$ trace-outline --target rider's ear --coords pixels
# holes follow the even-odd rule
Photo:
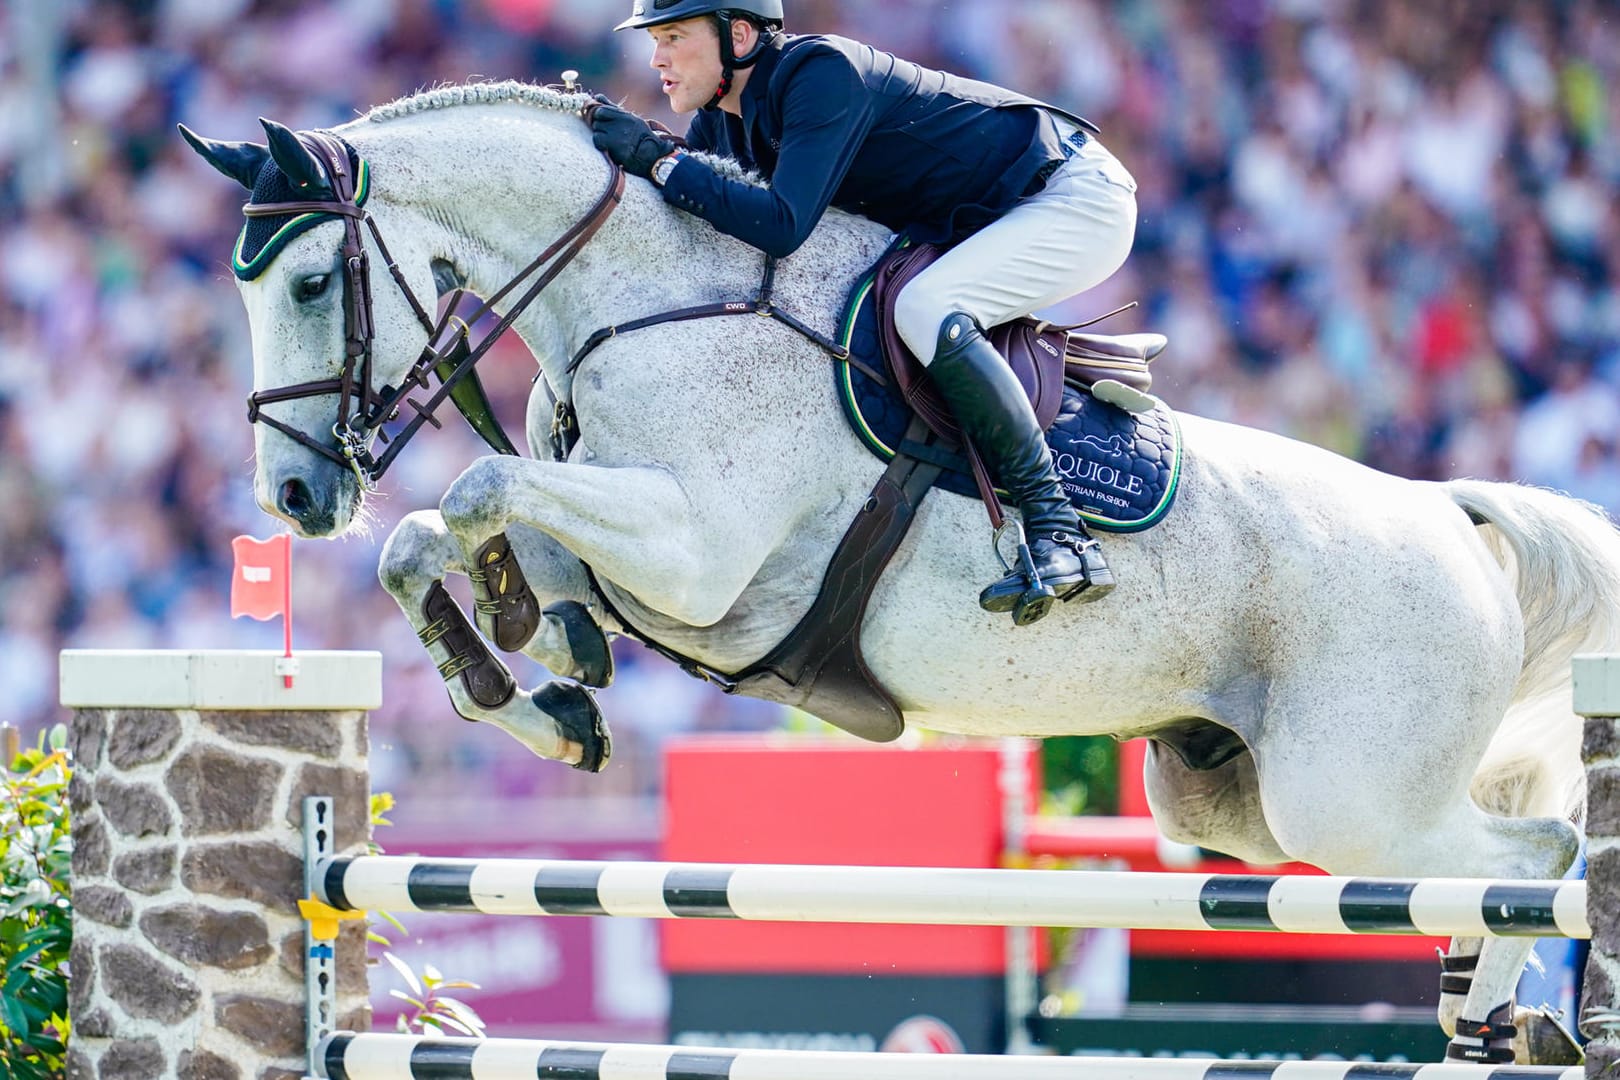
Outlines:
[[[254,188],[261,168],[269,158],[268,148],[263,145],[245,142],[224,142],[201,137],[182,124],[177,124],[180,134],[193,149],[218,171],[235,180],[250,191]]]
[[[734,18],[731,22],[731,32],[733,40],[733,49],[734,55],[743,56],[752,46],[757,30],[749,20],[742,18]]]

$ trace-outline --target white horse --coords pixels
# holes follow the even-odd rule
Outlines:
[[[1040,736],[1106,733],[1151,739],[1145,783],[1164,834],[1262,864],[1298,859],[1339,875],[1559,878],[1573,863],[1584,796],[1568,673],[1573,653],[1620,649],[1620,541],[1601,511],[1557,494],[1503,483],[1406,481],[1273,434],[1184,415],[1184,463],[1177,506],[1159,527],[1103,539],[1120,585],[1103,603],[1064,606],[1027,629],[978,608],[977,590],[1002,572],[986,540],[982,506],[936,491],[875,590],[860,635],[867,663],[913,724],[949,733]],[[767,653],[809,609],[835,546],[883,470],[842,417],[825,351],[777,321],[713,317],[612,336],[572,371],[568,362],[594,330],[678,307],[753,296],[762,256],[665,204],[651,184],[630,179],[619,208],[514,325],[541,365],[527,420],[532,459],[494,455],[475,461],[443,496],[438,513],[411,514],[388,541],[379,574],[414,626],[433,636],[423,601],[445,573],[465,573],[484,543],[504,530],[537,596],[586,604],[609,632],[634,630],[725,673]],[[591,209],[611,174],[580,119],[589,97],[512,83],[442,88],[396,102],[335,130],[369,166],[366,208],[416,296],[461,283],[489,296]],[[344,226],[333,216],[293,238],[241,292],[251,324],[256,389],[339,377],[345,337],[339,255]],[[283,427],[257,429],[255,493],[262,507],[304,535],[337,535],[354,520],[364,488],[332,450],[333,394],[263,405]],[[809,325],[831,332],[853,281],[892,239],[875,223],[834,211],[776,275],[776,301]],[[454,677],[448,687],[458,714],[504,727],[542,757],[579,760],[580,729],[567,694],[544,689],[483,709]],[[1442,1022],[1503,1020],[1529,941],[1487,938],[1470,990],[1442,997]],[[377,274],[372,386],[398,385],[427,337],[401,290]],[[521,649],[561,676],[602,681],[602,657],[575,655],[589,636],[550,614]],[[201,153],[249,186],[262,163],[310,173],[297,142],[270,140],[273,148],[193,140]],[[546,450],[554,398],[573,402],[581,438],[565,463]],[[1475,938],[1452,943],[1456,956],[1481,952]],[[618,614],[610,616],[584,565]]]

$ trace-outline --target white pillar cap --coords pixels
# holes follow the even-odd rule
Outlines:
[[[1572,658],[1573,711],[1579,715],[1593,717],[1620,717],[1620,655],[1586,654]]]
[[[59,665],[60,703],[69,708],[133,708],[227,710],[374,710],[382,703],[381,654],[363,651],[303,651],[293,656],[293,686],[285,687],[283,673],[290,666],[277,651],[177,650],[85,650],[62,650]]]

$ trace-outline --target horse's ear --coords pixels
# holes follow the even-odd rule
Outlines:
[[[324,168],[316,157],[289,128],[264,118],[259,119],[269,139],[269,153],[276,164],[300,194],[314,197],[335,195]]]
[[[270,157],[267,146],[246,142],[226,142],[207,139],[197,135],[183,124],[178,124],[178,130],[188,144],[217,170],[238,182],[250,191],[255,187],[256,180],[263,165]]]

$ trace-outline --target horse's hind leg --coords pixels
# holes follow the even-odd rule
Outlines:
[[[532,692],[522,692],[505,664],[492,654],[441,580],[446,572],[465,572],[461,550],[436,511],[420,511],[407,516],[387,540],[379,567],[379,577],[438,664],[456,712],[467,720],[488,722],[512,735],[540,757],[562,761],[589,771],[600,771],[611,752],[611,740],[594,701],[584,688],[568,683],[551,682]],[[570,666],[574,664],[567,647],[567,629],[558,620],[543,619],[546,640],[564,645],[557,653]],[[531,639],[530,646],[545,644]]]
[[[1289,719],[1260,743],[1262,802],[1273,833],[1289,856],[1341,875],[1541,879],[1558,878],[1574,863],[1579,837],[1573,825],[1562,819],[1501,817],[1481,811],[1468,794],[1469,779],[1493,727],[1468,714],[1465,690],[1435,686],[1426,692],[1413,686],[1398,696],[1363,695],[1361,701],[1391,700],[1403,702],[1399,717],[1364,717],[1363,731],[1380,731],[1384,753],[1344,753],[1346,720],[1342,707],[1326,707],[1321,703],[1356,699],[1336,696],[1320,685],[1311,694],[1273,694],[1270,714]],[[1509,1052],[1510,1037],[1496,1027],[1511,1022],[1513,992],[1532,946],[1528,938],[1485,938],[1465,1002],[1450,994],[1441,999],[1441,1023],[1454,1038],[1447,1057],[1486,1060]],[[1473,943],[1463,939],[1454,944],[1459,955]]]

